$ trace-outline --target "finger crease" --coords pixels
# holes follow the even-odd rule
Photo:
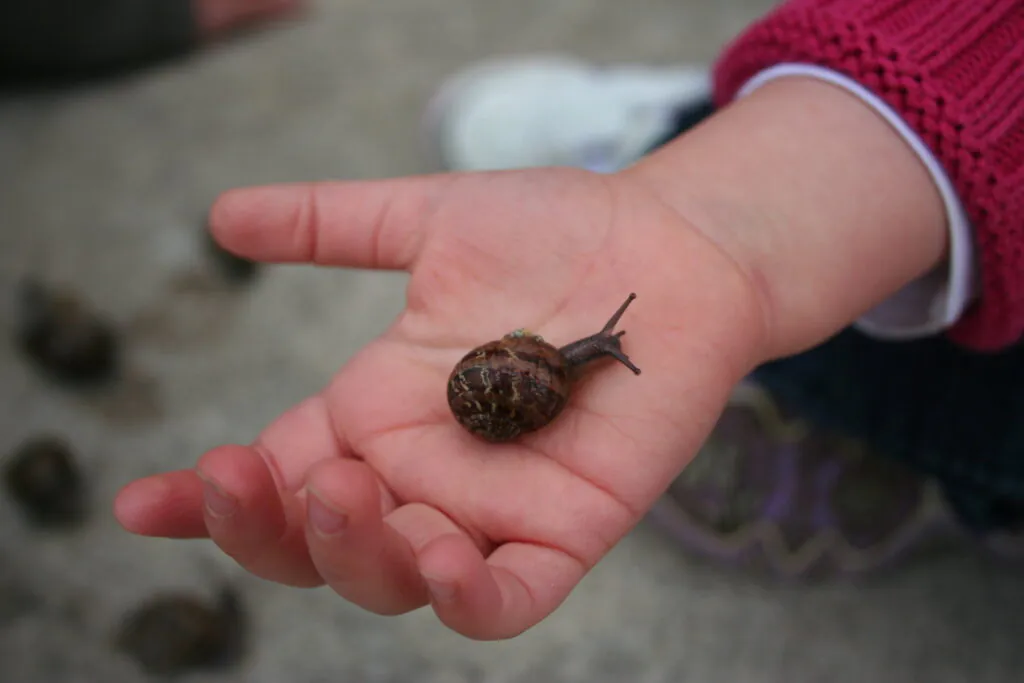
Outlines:
[[[291,491],[286,479],[277,462],[276,458],[270,449],[258,438],[251,446],[262,459],[270,472],[276,488],[280,491]]]
[[[386,227],[391,221],[395,205],[394,200],[385,200],[379,207],[375,218],[372,223],[372,228],[370,232],[370,243],[369,247],[370,263],[372,267],[382,267],[381,260],[382,244]]]
[[[346,456],[353,456],[353,450],[344,432],[343,426],[336,421],[329,407],[328,400],[321,394],[316,396],[316,401],[327,425],[330,436],[338,452]]]
[[[595,565],[581,555],[564,547],[557,546],[543,540],[528,538],[520,538],[510,537],[500,545],[516,544],[532,546],[546,550],[565,557],[577,565],[579,570],[584,573],[588,571]]]
[[[532,587],[515,572],[506,569],[506,575],[513,579],[522,589],[532,606],[532,609],[527,611],[533,613],[540,604],[537,596]]]
[[[320,224],[319,189],[319,185],[314,183],[310,185],[304,200],[301,205],[297,222],[297,228],[305,245],[305,250],[307,254],[307,261],[317,265],[324,265],[319,232]]]

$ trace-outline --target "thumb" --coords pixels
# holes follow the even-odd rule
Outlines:
[[[284,263],[304,262],[318,265],[391,270],[409,270],[419,254],[425,236],[426,220],[452,178],[443,174],[374,181],[303,183],[262,186],[231,190],[220,196],[211,210],[210,229],[215,239],[230,252],[258,261]]]

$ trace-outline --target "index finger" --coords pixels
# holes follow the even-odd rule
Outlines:
[[[258,186],[227,191],[218,198],[210,212],[210,229],[215,239],[230,252],[258,261],[284,263],[304,262],[318,265],[393,270],[409,270],[421,249],[428,217],[446,190],[446,176],[417,176],[385,180],[302,183]]]

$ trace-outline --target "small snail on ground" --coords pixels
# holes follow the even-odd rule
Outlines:
[[[491,442],[509,441],[523,434],[540,429],[554,420],[567,404],[575,372],[584,365],[601,357],[612,357],[637,374],[641,372],[621,349],[621,338],[626,332],[611,333],[614,327],[636,295],[632,293],[599,332],[558,348],[524,329],[518,329],[497,340],[481,345],[464,356],[455,366],[449,378],[447,392],[449,405],[457,421],[472,434]]]
[[[58,381],[69,384],[94,384],[109,381],[117,374],[120,352],[120,341],[112,325],[106,320],[83,299],[70,291],[46,286],[35,280],[26,279],[21,283],[17,294],[18,314],[16,340],[19,347],[37,366]]]
[[[12,498],[23,510],[26,516],[34,523],[47,527],[67,526],[81,521],[85,517],[84,482],[73,451],[69,443],[59,436],[48,434],[42,434],[28,440],[15,449],[5,465],[3,475],[5,484]]]
[[[168,593],[155,596],[126,616],[115,632],[115,645],[118,650],[135,660],[140,667],[151,674],[170,675],[231,666],[243,656],[245,641],[245,616],[240,597],[232,588],[226,586],[215,600],[209,602],[189,593]]]

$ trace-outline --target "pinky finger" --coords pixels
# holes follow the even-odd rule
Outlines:
[[[185,539],[205,538],[209,536],[202,512],[202,485],[194,470],[179,470],[136,480],[125,486],[117,495],[114,502],[114,515],[124,528],[133,533],[146,536]]]
[[[538,623],[556,609],[583,576],[585,570],[577,561],[557,550],[521,543],[510,543],[500,547],[486,560],[469,538],[453,534],[439,537],[420,550],[418,561],[420,570],[430,590],[432,607],[441,621],[456,632],[476,640],[496,640],[514,637]]]

